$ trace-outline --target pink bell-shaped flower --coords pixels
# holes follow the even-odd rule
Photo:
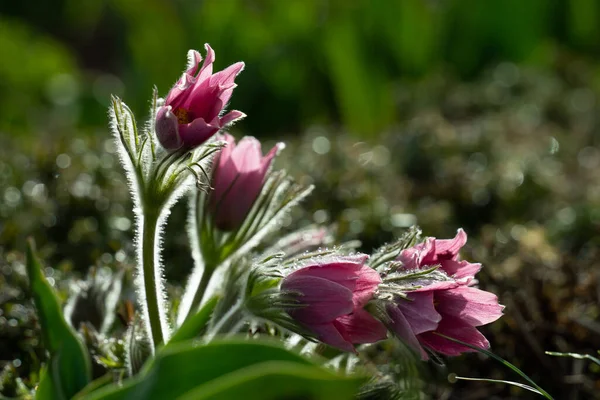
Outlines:
[[[406,269],[425,269],[436,265],[452,279],[448,281],[432,283],[410,292],[407,300],[399,300],[387,305],[387,312],[392,321],[390,325],[396,335],[421,353],[423,360],[428,358],[422,346],[426,347],[445,355],[454,356],[474,350],[439,336],[436,332],[482,348],[489,348],[489,343],[485,337],[476,327],[493,322],[502,316],[503,305],[499,305],[497,295],[469,286],[474,283],[474,277],[482,265],[459,260],[458,252],[466,244],[467,236],[461,228],[454,239],[442,240],[428,238],[422,243],[402,251],[398,258]]]
[[[371,268],[363,264],[367,256],[355,256],[334,259],[299,269],[284,278],[280,289],[297,293],[299,301],[305,306],[288,312],[294,319],[314,333],[320,341],[345,351],[354,352],[354,344],[365,343],[372,343],[386,338],[387,331],[384,325],[365,310],[364,306],[372,297],[381,281],[379,274]]]
[[[210,194],[208,206],[218,229],[225,231],[234,230],[242,224],[260,193],[264,183],[265,177],[276,154],[283,144],[279,144],[272,148],[266,156],[262,157],[261,143],[253,137],[244,137],[236,146],[235,139],[230,135],[225,133],[222,137],[227,143],[215,160],[212,182],[214,189]]]
[[[155,129],[159,141],[164,148],[172,150],[182,147],[193,148],[203,143],[225,126],[244,117],[244,113],[234,110],[222,115],[236,85],[234,79],[244,68],[244,62],[235,63],[224,70],[213,74],[213,65],[215,54],[212,48],[206,43],[207,56],[200,68],[202,57],[198,51],[192,49],[188,53],[188,68],[168,94],[163,105],[157,110]]]

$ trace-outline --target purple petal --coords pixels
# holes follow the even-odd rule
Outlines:
[[[263,177],[260,171],[250,171],[252,172],[242,173],[238,172],[227,188],[217,200],[213,209],[215,214],[215,223],[218,228],[224,231],[234,230],[242,224],[260,193],[263,185]],[[228,168],[232,171],[236,168]]]
[[[261,144],[258,140],[252,137],[246,136],[237,144],[236,148],[232,151],[231,156],[236,169],[240,174],[244,174],[260,170],[261,160],[262,157]],[[260,183],[262,183],[262,178]]]
[[[181,107],[190,94],[192,87],[197,81],[194,76],[198,70],[198,66],[202,59],[200,53],[195,50],[189,50],[187,55],[188,61],[187,68],[178,81],[169,92],[165,100],[165,105],[171,105],[174,109]]]
[[[220,128],[217,121],[212,121],[208,123],[202,118],[198,118],[187,124],[179,124],[179,134],[184,145],[191,148],[199,146],[205,142],[216,133],[217,133]]]
[[[503,308],[498,302],[498,298],[495,294],[471,287],[461,286],[453,289],[435,292],[435,298],[437,303],[437,309],[444,317],[449,316],[459,319],[472,326],[478,326],[490,323],[501,317]]]
[[[423,293],[412,293],[408,295],[409,299],[405,301],[399,301],[395,304],[403,314],[415,335],[425,332],[435,330],[442,317],[435,309],[433,299],[434,297],[433,292],[427,292]]]
[[[451,289],[461,286],[464,283],[454,280],[449,280],[445,281],[438,281],[416,289],[410,292],[411,293],[434,292]]]
[[[220,114],[224,109],[227,105],[232,95],[234,90],[237,86],[237,84],[231,84],[230,86],[226,87],[218,85],[218,93],[212,111]]]
[[[440,323],[438,327],[437,332],[475,346],[486,349],[490,348],[488,340],[474,327],[459,320],[445,317]],[[465,352],[470,352],[477,351],[470,348],[448,340],[437,335],[431,332],[426,332],[418,336],[419,340],[421,344],[443,354],[450,356],[457,356]]]
[[[432,258],[434,250],[434,238],[427,238],[424,242],[416,245],[411,248],[406,249],[401,252],[397,258],[398,261],[402,262],[404,269],[417,269],[425,265],[428,265],[425,260]]]
[[[352,312],[353,308],[351,291],[341,285],[326,279],[312,276],[294,276],[290,275],[282,281],[281,289],[287,291],[300,292],[299,301],[307,307],[295,309],[289,313],[296,319],[309,326],[332,321],[338,317]]]
[[[224,105],[219,99],[220,93],[220,89],[217,87],[210,86],[208,80],[203,81],[198,81],[194,87],[190,89],[191,93],[187,96],[186,101],[182,103],[181,107],[189,111],[194,118],[204,118],[210,120],[216,117],[220,114],[221,110]]]
[[[454,279],[472,278],[479,272],[482,267],[481,263],[469,263],[468,261],[444,260],[441,263],[441,268],[450,276],[456,278]]]
[[[316,265],[304,267],[293,272],[287,277],[296,276],[311,276],[323,278],[341,285],[351,291],[354,291],[358,277],[358,272],[361,268],[360,264],[339,261],[341,262],[332,263],[324,265]]]
[[[466,244],[467,240],[467,236],[462,228],[457,231],[455,238],[451,239],[435,240],[435,253],[437,260],[456,260],[459,252],[462,247]]]
[[[197,71],[198,71],[198,67],[202,60],[202,56],[201,55],[198,51],[192,49],[190,50],[189,50],[187,55],[188,61],[186,73],[190,76],[195,76]]]
[[[226,147],[222,148],[219,153],[215,158],[213,162],[212,184],[213,190],[210,195],[210,203],[214,206],[222,197],[235,177],[237,173],[233,168],[227,168],[228,164],[231,163],[231,154],[235,146],[235,139],[229,133],[216,136],[218,140],[223,140],[227,143]]]
[[[372,298],[374,293],[379,285],[382,281],[378,272],[367,266],[362,266],[358,272],[358,278],[356,281],[356,285],[353,291],[353,299],[355,308],[361,308],[365,306],[368,301]]]
[[[262,175],[266,177],[270,169],[272,162],[273,161],[275,156],[279,153],[279,151],[285,147],[285,144],[280,142],[281,143],[277,143],[263,158],[262,157],[260,170]]]
[[[395,304],[389,304],[386,309],[391,321],[391,327],[396,336],[401,339],[404,343],[417,351],[420,355],[422,360],[427,360],[429,357],[420,344],[411,327],[400,309]]]
[[[220,123],[222,127],[239,120],[245,118],[246,116],[247,115],[242,112],[237,110],[233,110],[231,111],[220,118]]]
[[[211,85],[219,85],[224,87],[228,87],[232,85],[237,75],[244,69],[245,65],[243,62],[238,62],[231,65],[225,69],[216,73],[210,77]]]
[[[334,325],[341,331],[346,333],[350,339],[351,343],[359,344],[366,343],[374,343],[387,338],[387,330],[383,324],[362,308],[354,310],[353,314],[339,317],[334,321]]]
[[[314,332],[319,340],[333,347],[349,352],[355,352],[354,347],[350,341],[349,338],[345,338],[342,334],[334,324],[333,322],[328,324],[313,324],[307,327]]]
[[[164,106],[159,108],[156,116],[155,127],[155,132],[160,143],[166,150],[173,150],[179,148],[183,143],[179,133],[177,117],[171,112],[171,106]]]
[[[208,43],[205,44],[205,49],[207,53],[206,58],[201,69],[199,74],[197,78],[199,82],[200,81],[204,81],[212,75],[213,67],[213,63],[215,59],[215,55],[214,51]]]

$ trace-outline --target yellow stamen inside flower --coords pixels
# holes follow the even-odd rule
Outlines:
[[[181,108],[178,108],[173,111],[173,113],[177,118],[179,124],[187,124],[191,122],[192,118],[189,111],[185,109]]]

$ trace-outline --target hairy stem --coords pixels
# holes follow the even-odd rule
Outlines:
[[[155,265],[155,251],[157,244],[157,229],[159,212],[149,207],[145,207],[142,225],[141,227],[142,231],[141,236],[142,240],[141,263],[141,277],[143,281],[143,289],[145,297],[145,307],[146,317],[149,327],[153,347],[156,348],[164,342],[164,334],[162,329],[160,313],[160,297],[163,295],[160,283],[156,281],[157,269]]]
[[[193,297],[192,302],[187,314],[183,320],[187,319],[191,315],[195,314],[198,310],[204,297],[206,290],[216,268],[206,265],[199,283]]]

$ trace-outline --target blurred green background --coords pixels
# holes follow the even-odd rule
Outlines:
[[[600,390],[600,372],[581,360],[557,359],[544,355],[544,350],[590,352],[600,348],[600,120],[600,2],[593,0],[329,0],[223,0],[219,1],[149,0],[58,0],[0,3],[0,267],[0,361],[25,377],[41,355],[35,321],[20,268],[25,237],[33,234],[50,266],[49,275],[82,277],[90,264],[130,268],[132,215],[124,181],[106,128],[109,94],[120,95],[143,121],[153,85],[165,96],[184,68],[186,51],[210,43],[215,50],[217,70],[242,59],[246,63],[230,106],[249,115],[234,127],[236,135],[251,134],[267,141],[284,140],[290,144],[278,162],[302,181],[316,183],[316,193],[294,217],[298,224],[336,223],[339,240],[359,238],[366,252],[397,236],[409,225],[417,222],[428,236],[450,237],[462,225],[471,237],[464,257],[484,263],[480,286],[496,293],[507,307],[504,319],[484,329],[496,352],[522,368],[559,399],[594,398]],[[527,392],[488,383],[448,384],[445,378],[449,370],[465,376],[516,379],[505,368],[473,354],[450,362],[447,369],[432,367],[423,372],[423,393],[434,398],[526,398]],[[185,205],[177,205],[168,230],[165,259],[171,260],[166,272],[176,294],[191,265],[181,224],[185,217]]]
[[[64,128],[63,124],[71,123],[78,127],[104,126],[105,114],[99,105],[106,105],[109,93],[121,94],[137,111],[145,111],[151,88],[155,84],[165,94],[183,69],[186,51],[209,42],[217,51],[217,66],[224,67],[238,60],[246,61],[246,69],[238,80],[243,89],[237,91],[232,105],[251,115],[241,128],[257,135],[295,133],[315,123],[339,124],[360,138],[372,137],[402,120],[403,110],[397,106],[406,83],[444,72],[463,78],[474,78],[485,67],[501,60],[546,67],[556,64],[564,49],[594,58],[600,48],[600,4],[593,0],[489,0],[318,1],[314,0],[269,1],[231,0],[220,1],[56,0],[31,2],[5,2],[1,5],[0,46],[4,56],[0,71],[2,119],[0,129],[10,135],[29,134]]]

